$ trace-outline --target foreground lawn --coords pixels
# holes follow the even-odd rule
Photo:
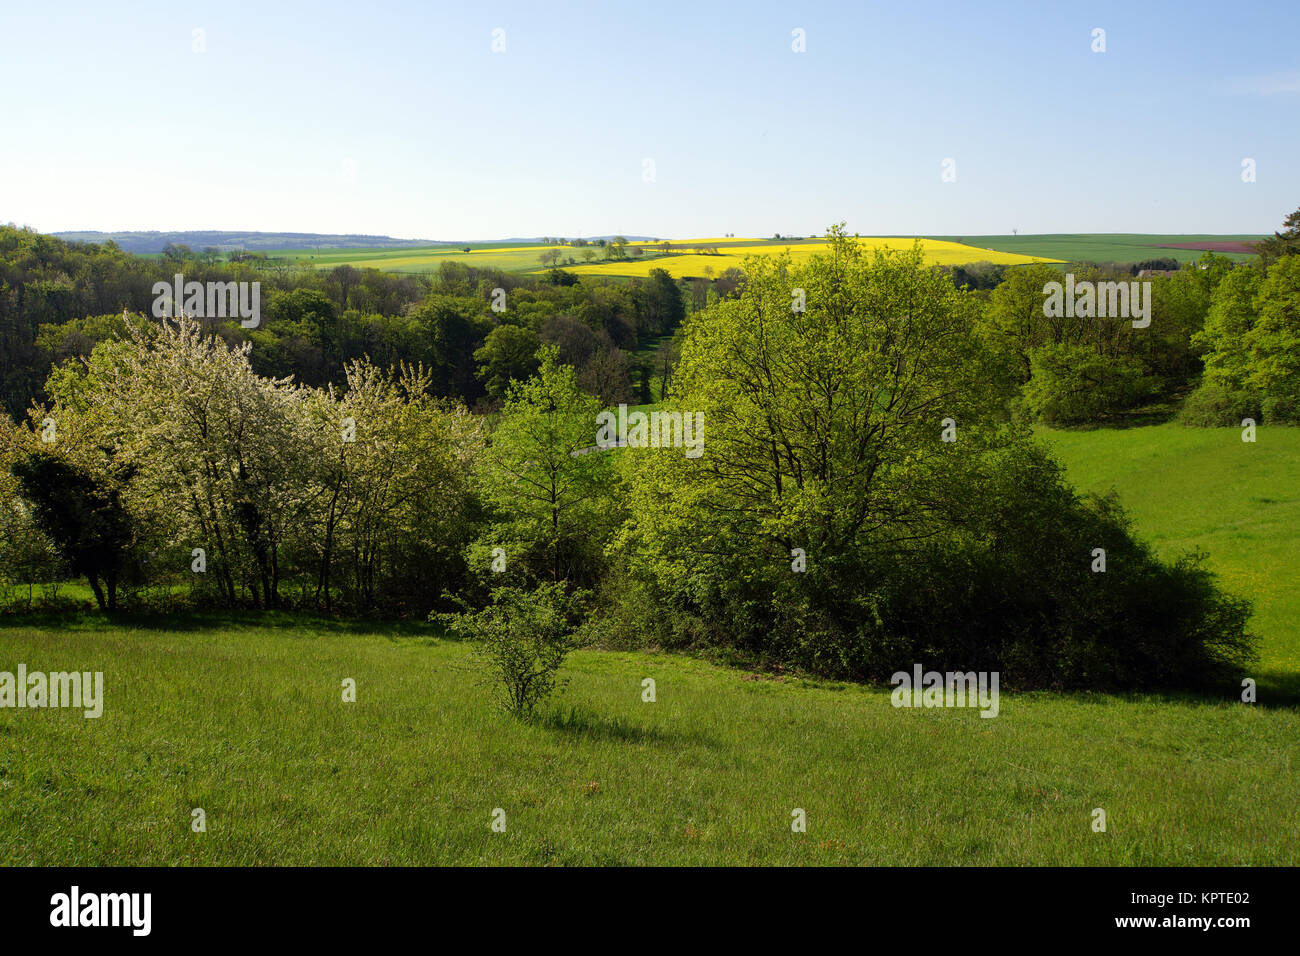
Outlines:
[[[1256,602],[1253,629],[1261,638],[1261,666],[1271,684],[1285,683],[1294,690],[1300,673],[1300,427],[1260,427],[1256,443],[1243,443],[1240,428],[1191,428],[1173,423],[1150,427],[1080,431],[1041,430],[1040,434],[1067,468],[1068,477],[1080,490],[1116,491],[1133,518],[1137,532],[1167,557],[1196,548],[1209,552],[1209,564],[1228,588]]]
[[[114,626],[88,615],[38,628],[9,622],[0,627],[0,670],[103,670],[104,716],[85,720],[79,711],[0,709],[0,864],[20,864],[1221,864],[1300,863],[1295,784],[1300,756],[1300,717],[1294,709],[1153,697],[1002,695],[1000,717],[982,720],[974,710],[895,710],[885,689],[772,680],[676,655],[592,651],[577,654],[566,669],[572,680],[543,721],[527,726],[494,711],[464,645],[419,632],[368,632],[305,619],[280,619],[280,627],[217,619],[177,619],[152,627]],[[1108,832],[1093,833],[1091,812],[1099,806],[1108,814]],[[791,810],[807,811],[807,833],[791,833]],[[357,703],[341,702],[341,681],[356,679]],[[191,809],[206,810],[207,832],[191,832]],[[643,703],[641,681],[657,681],[657,703]],[[506,811],[506,833],[490,831],[493,808]]]

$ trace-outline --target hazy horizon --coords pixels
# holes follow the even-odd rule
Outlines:
[[[110,235],[127,233],[144,234],[215,233],[273,235],[297,235],[307,237],[338,237],[355,236],[359,238],[388,239],[405,242],[424,242],[438,244],[512,242],[534,242],[548,237],[541,235],[510,235],[486,237],[436,237],[422,236],[402,237],[379,233],[306,232],[288,229],[209,229],[197,227],[174,229],[83,229],[37,230],[49,234],[65,236],[87,233]],[[1199,236],[1204,235],[1265,237],[1276,232],[1271,229],[1252,232],[1220,233],[1166,232],[1104,232],[1086,233],[1079,230],[1045,233],[1018,232],[1020,238],[1078,235],[1103,236],[1107,235],[1126,236],[1169,235]],[[554,236],[565,239],[595,239],[622,236],[633,242],[680,239],[702,239],[706,236],[661,235],[632,231],[616,231],[592,236]],[[871,238],[940,238],[962,235],[974,237],[991,236],[1012,236],[1012,233],[980,232],[932,234],[923,237],[916,233],[865,233],[849,226],[848,234]],[[784,239],[823,237],[824,230],[802,234],[782,233]],[[737,235],[737,239],[755,238],[766,239],[772,237]],[[29,224],[12,223],[17,226],[35,228]]]

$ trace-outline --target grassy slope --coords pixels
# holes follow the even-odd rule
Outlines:
[[[768,680],[673,654],[580,652],[566,669],[572,680],[546,723],[521,725],[492,711],[463,645],[439,639],[290,619],[284,626],[179,620],[151,629],[110,626],[89,615],[58,626],[0,625],[0,668],[104,670],[106,714],[94,721],[73,712],[0,710],[0,863],[941,863],[1182,864],[1300,863],[1295,797],[1300,713],[1270,704],[1266,678],[1261,705],[1149,696],[1004,694],[997,720],[958,710],[895,710],[884,689]],[[1261,429],[1257,445],[1243,445],[1234,429],[1204,430],[1168,425],[1122,431],[1046,432],[1081,487],[1118,488],[1142,533],[1168,551],[1201,544],[1228,583],[1258,600],[1265,664],[1278,677],[1295,676],[1299,429]],[[789,832],[793,807],[808,811],[808,834]],[[208,813],[208,833],[189,832],[191,807]],[[340,703],[342,678],[357,679],[359,702]],[[1090,831],[1092,808],[1107,809],[1108,833]],[[658,702],[640,701],[642,678],[657,679]],[[488,829],[495,806],[508,812],[506,834]]]
[[[1300,428],[1260,427],[1255,444],[1241,442],[1241,430],[1189,428],[1173,424],[1123,430],[1047,431],[1043,435],[1067,467],[1071,479],[1081,490],[1117,491],[1135,520],[1136,531],[1168,556],[1198,547],[1210,553],[1210,564],[1229,588],[1256,601],[1255,630],[1262,636],[1262,665],[1270,672],[1300,674]]]
[[[981,720],[974,711],[896,710],[882,689],[769,681],[674,655],[580,652],[567,669],[572,681],[558,702],[566,717],[529,727],[490,710],[462,645],[437,640],[342,632],[300,621],[286,631],[226,626],[197,630],[7,629],[0,634],[4,666],[104,669],[107,683],[105,716],[93,721],[67,711],[0,711],[0,863],[301,864],[511,863],[1228,864],[1300,861],[1293,786],[1300,719],[1294,711],[1142,697],[1003,695],[1001,717]],[[795,806],[808,812],[808,833],[792,834],[788,821]],[[342,678],[357,679],[358,703],[340,702]],[[496,806],[507,812],[507,832],[491,833],[489,817]],[[1090,831],[1092,808],[1108,811],[1108,833]],[[206,809],[207,833],[190,832],[191,808]],[[656,678],[658,702],[642,703],[640,681]]]

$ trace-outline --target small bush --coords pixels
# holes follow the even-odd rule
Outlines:
[[[1256,395],[1243,391],[1229,389],[1219,385],[1204,383],[1189,395],[1183,406],[1179,418],[1185,425],[1202,427],[1239,426],[1243,418],[1252,418],[1257,421],[1261,420],[1261,403]]]
[[[1261,402],[1262,421],[1267,424],[1287,424],[1300,425],[1300,396],[1292,395],[1270,395]]]
[[[446,613],[431,616],[442,621],[455,633],[475,642],[481,659],[486,666],[504,709],[518,717],[530,717],[538,705],[559,686],[558,671],[568,653],[578,645],[571,620],[572,606],[562,584],[544,584],[531,591],[515,587],[493,588],[491,604],[476,612]]]

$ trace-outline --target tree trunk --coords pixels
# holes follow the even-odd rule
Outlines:
[[[93,575],[88,576],[90,585],[94,593],[98,606],[101,611],[107,611],[108,608],[104,592],[97,577]]]

